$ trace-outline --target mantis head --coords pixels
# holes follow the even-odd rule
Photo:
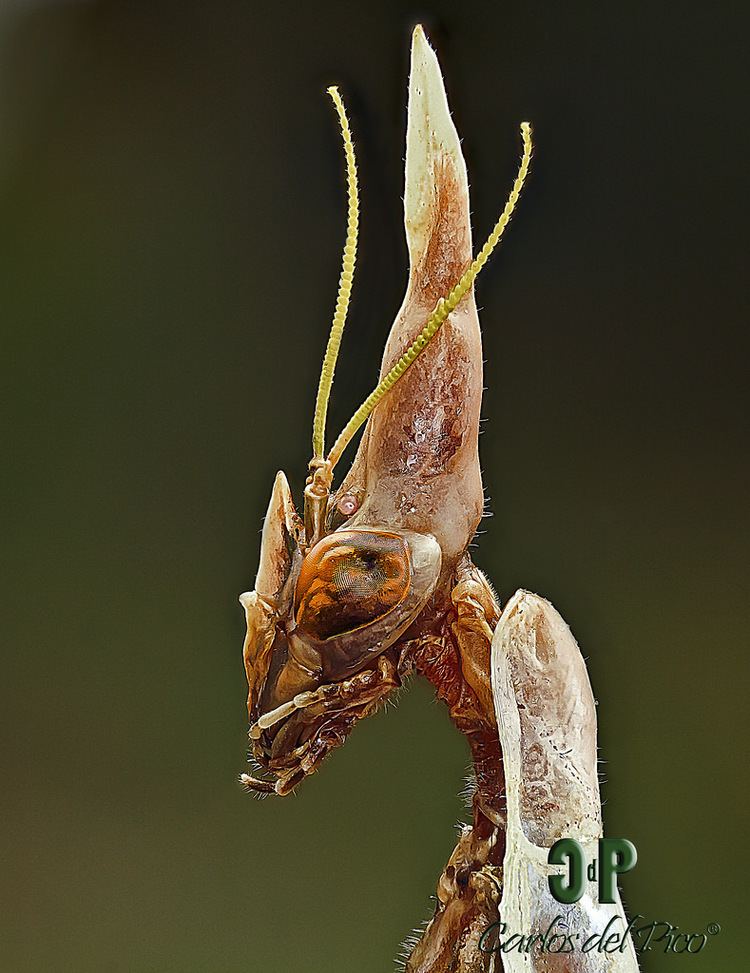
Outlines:
[[[407,134],[405,209],[410,275],[406,296],[387,343],[379,381],[327,452],[324,446],[327,408],[353,282],[359,213],[355,156],[348,120],[337,89],[329,89],[341,126],[347,168],[348,220],[339,289],[317,395],[312,438],[313,452],[301,516],[296,510],[285,475],[277,474],[264,524],[255,589],[240,596],[247,622],[244,657],[249,689],[250,747],[263,776],[241,775],[247,789],[285,795],[317,768],[330,750],[342,744],[355,722],[373,712],[400,682],[399,673],[405,647],[440,612],[449,578],[475,531],[484,507],[477,447],[482,381],[481,341],[472,284],[508,224],[530,165],[531,139],[529,124],[522,125],[523,157],[508,201],[483,249],[472,259],[466,170],[435,55],[419,26],[413,38]],[[352,466],[338,490],[332,490],[334,467],[363,424],[368,423]]]
[[[286,794],[317,767],[329,751],[342,744],[355,722],[372,712],[399,683],[396,643],[424,607],[434,589],[441,569],[441,549],[433,537],[406,530],[385,530],[364,525],[335,530],[310,543],[293,504],[285,475],[278,473],[263,530],[260,564],[254,591],[240,596],[248,619],[244,655],[249,688],[250,737],[256,762],[276,779],[272,781],[242,776],[243,783],[250,789]]]

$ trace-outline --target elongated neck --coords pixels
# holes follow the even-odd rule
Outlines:
[[[471,753],[475,783],[474,808],[474,823],[486,831],[483,818],[502,831],[505,825],[505,789],[503,765],[489,675],[489,643],[486,643],[486,653],[474,653],[471,663],[472,671],[470,678],[466,676],[466,660],[452,631],[450,615],[446,617],[442,638],[425,640],[412,655],[413,667],[431,682],[438,696],[447,706],[451,720],[466,739]]]

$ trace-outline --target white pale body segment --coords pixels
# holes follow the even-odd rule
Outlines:
[[[513,933],[542,935],[560,914],[569,927],[561,933],[579,933],[573,953],[562,954],[512,951],[501,954],[505,973],[638,973],[638,964],[630,936],[621,951],[606,953],[595,948],[584,954],[580,948],[588,937],[603,932],[614,916],[622,918],[609,931],[623,935],[627,921],[618,895],[615,904],[599,904],[596,882],[589,882],[582,898],[572,906],[556,902],[549,889],[548,877],[562,870],[547,863],[549,848],[560,838],[574,838],[584,847],[587,862],[598,858],[597,840],[602,836],[601,802],[597,770],[596,723],[595,703],[583,658],[571,631],[552,604],[536,595],[521,589],[507,603],[494,633],[491,659],[493,696],[505,768],[507,800],[507,827],[500,915],[507,928],[506,939]]]

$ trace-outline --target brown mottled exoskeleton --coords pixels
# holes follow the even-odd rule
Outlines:
[[[240,597],[248,618],[244,655],[249,688],[250,740],[259,775],[240,778],[249,790],[287,795],[346,739],[356,722],[376,710],[411,670],[429,678],[471,748],[476,781],[472,816],[438,882],[436,912],[405,964],[409,971],[567,970],[636,969],[631,949],[613,961],[578,956],[573,965],[498,954],[487,935],[499,912],[516,913],[526,935],[548,924],[556,905],[544,891],[545,849],[561,835],[594,841],[601,832],[593,700],[579,649],[551,604],[519,591],[502,612],[492,588],[466,552],[483,514],[484,500],[478,453],[482,376],[481,336],[473,291],[474,281],[509,221],[531,162],[531,128],[522,125],[523,155],[509,200],[485,247],[473,258],[466,168],[448,107],[437,60],[420,27],[414,31],[409,92],[404,206],[410,265],[408,289],[385,348],[380,382],[326,455],[323,442],[327,404],[351,289],[358,223],[356,172],[348,122],[336,89],[329,89],[340,117],[347,161],[349,200],[348,232],[335,316],[323,367],[313,431],[313,456],[300,517],[283,473],[277,475],[263,529],[260,561],[254,590]],[[338,488],[333,490],[333,469],[353,435],[367,422],[354,462]],[[590,902],[581,915],[596,926],[604,913]],[[503,750],[511,772],[505,780]]]

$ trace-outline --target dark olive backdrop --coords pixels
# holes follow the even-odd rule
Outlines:
[[[368,721],[294,798],[254,803],[235,784],[246,752],[239,592],[253,585],[261,520],[275,469],[284,467],[299,490],[308,457],[313,393],[335,293],[344,214],[339,136],[323,87],[339,81],[347,98],[359,151],[364,198],[360,270],[332,408],[332,428],[342,424],[375,379],[382,345],[406,282],[400,204],[409,28],[423,18],[441,55],[470,170],[476,237],[486,234],[505,198],[517,162],[519,121],[532,119],[538,139],[534,175],[507,239],[479,286],[487,363],[483,465],[494,512],[475,554],[504,597],[521,585],[548,595],[569,621],[586,654],[599,708],[607,830],[635,841],[641,860],[622,885],[629,909],[697,931],[717,920],[724,930],[698,958],[649,956],[645,973],[742,970],[747,782],[747,311],[748,19],[741,4],[435,3],[427,10],[397,4],[272,6],[248,3],[5,3],[0,22],[0,223],[2,239],[4,593],[2,831],[0,971],[380,972],[389,970],[399,941],[431,911],[429,896],[453,841],[468,753],[426,685],[414,683],[396,710]]]

